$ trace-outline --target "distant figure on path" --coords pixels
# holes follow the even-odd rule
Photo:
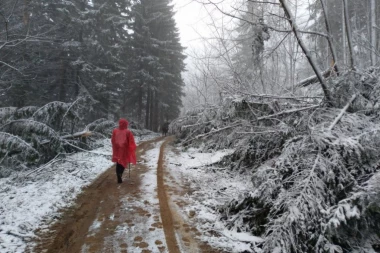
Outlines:
[[[169,122],[165,121],[163,125],[162,126],[162,133],[165,137],[167,135],[169,128]]]
[[[127,165],[131,163],[136,165],[136,156],[135,152],[136,148],[134,137],[131,131],[127,129],[128,127],[128,121],[125,119],[119,119],[119,128],[114,129],[113,131],[111,140],[112,144],[112,162],[116,162],[116,168],[117,182],[122,184],[122,175]]]

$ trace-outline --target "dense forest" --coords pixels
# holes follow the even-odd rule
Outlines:
[[[103,118],[113,120],[122,116],[127,117],[149,129],[156,130],[166,120],[171,120],[179,115],[183,85],[181,73],[184,69],[184,61],[183,48],[179,41],[179,33],[175,25],[173,8],[168,0],[156,1],[149,0],[139,1],[95,1],[79,0],[61,1],[5,0],[0,2],[0,87],[0,107],[10,107],[41,106],[49,102],[58,101],[67,103],[76,101],[80,97],[86,97],[94,103],[87,109],[92,112],[86,116],[88,121]]]

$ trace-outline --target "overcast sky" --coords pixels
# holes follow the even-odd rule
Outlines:
[[[218,18],[224,17],[225,18],[230,19],[219,12],[215,7],[208,5],[206,10],[204,6],[195,0],[173,0],[172,2],[174,5],[176,13],[175,18],[180,32],[182,45],[187,48],[185,54],[189,56],[186,60],[188,67],[187,69],[190,70],[193,61],[192,57],[196,51],[197,55],[201,51],[203,51],[205,43],[202,39],[202,37],[207,38],[212,37],[212,32],[209,26],[212,22],[212,19],[210,17],[210,13],[213,17],[214,21],[218,22]],[[222,0],[219,6],[227,8],[234,2],[240,0]]]
[[[173,0],[173,3],[175,6],[176,15],[175,16],[178,28],[180,32],[182,45],[187,48],[185,53],[188,55],[202,45],[200,37],[208,35],[207,20],[208,22],[209,18],[207,13],[202,5],[192,0]],[[187,64],[191,64],[191,56],[186,59]]]
[[[197,31],[201,29],[205,29],[204,19],[208,16],[204,14],[202,5],[192,0],[173,0],[175,7],[176,14],[175,16],[177,23],[177,25],[180,30],[182,43],[186,44],[191,42],[195,40],[199,37]]]

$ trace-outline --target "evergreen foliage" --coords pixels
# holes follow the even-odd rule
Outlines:
[[[185,57],[182,52],[184,48],[180,45],[179,32],[175,25],[173,8],[167,0],[161,0],[157,1],[149,0],[142,0],[136,2],[132,9],[132,16],[133,20],[132,24],[133,36],[132,40],[133,52],[133,72],[131,92],[133,98],[128,101],[128,107],[130,108],[137,104],[134,114],[140,123],[145,122],[145,126],[150,129],[157,131],[159,126],[166,120],[171,120],[177,117],[180,111],[183,83],[181,74],[184,69],[184,61]]]

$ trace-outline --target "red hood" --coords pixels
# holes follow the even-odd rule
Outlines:
[[[127,129],[128,127],[128,122],[127,120],[122,118],[122,119],[119,120],[119,129],[122,130]]]

